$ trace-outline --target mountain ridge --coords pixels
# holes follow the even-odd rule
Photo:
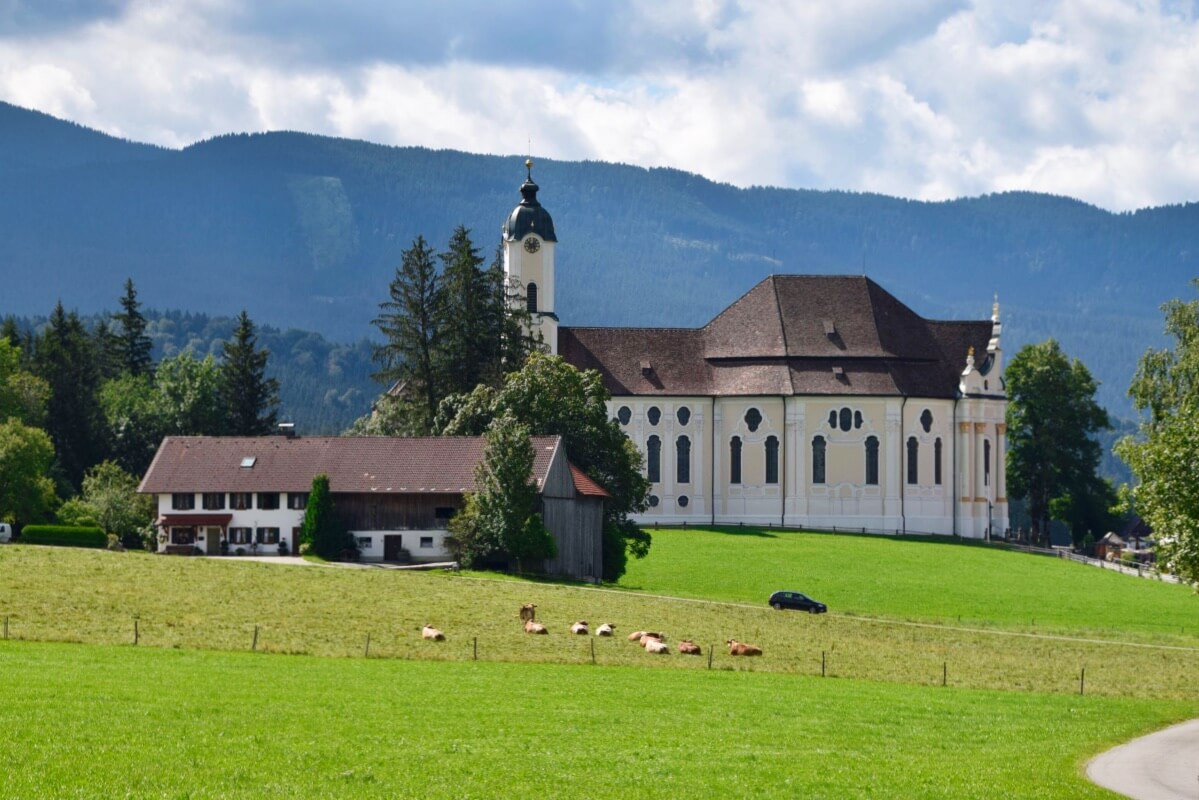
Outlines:
[[[987,318],[997,292],[1005,321],[1005,350],[1054,334],[1101,379],[1101,400],[1119,414],[1131,412],[1124,393],[1139,353],[1161,342],[1160,303],[1186,294],[1199,262],[1199,203],[1179,204],[1115,213],[1072,198],[1022,191],[932,202],[851,191],[732,186],[672,168],[538,159],[533,171],[559,234],[557,311],[565,325],[699,327],[769,273],[866,274],[924,317],[946,319]],[[346,342],[367,335],[402,252],[418,234],[440,249],[458,223],[470,227],[481,254],[490,260],[524,174],[523,158],[378,144],[288,131],[217,136],[176,150],[132,143],[0,102],[0,172],[9,188],[0,198],[0,272],[6,284],[0,314],[46,314],[57,299],[85,313],[100,311],[129,276],[148,305],[229,316],[244,307],[260,323],[309,329]]]

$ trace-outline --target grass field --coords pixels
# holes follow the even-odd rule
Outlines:
[[[1177,642],[1192,645],[1199,643],[1199,599],[1189,587],[1138,578],[1064,560],[962,543],[873,536],[778,532],[744,528],[654,530],[650,556],[632,561],[620,585],[661,594],[762,604],[774,589],[802,590],[828,604],[833,612],[966,625]]]
[[[830,676],[909,684],[1077,694],[1085,668],[1087,694],[1199,701],[1199,642],[1188,634],[1163,635],[1161,646],[1144,646],[1145,631],[1107,630],[1108,637],[1134,640],[1109,643],[1023,634],[1019,631],[959,629],[829,614],[820,617],[769,610],[761,601],[744,604],[669,599],[621,591],[433,573],[284,566],[231,560],[192,559],[11,545],[0,548],[0,615],[9,617],[10,635],[15,639],[116,644],[133,642],[135,616],[142,646],[249,651],[258,629],[257,648],[266,652],[361,658],[369,635],[372,656],[447,661],[474,659],[485,661],[591,664],[593,650],[597,665],[705,671],[708,659],[650,655],[625,641],[570,636],[566,631],[572,621],[614,622],[623,634],[639,628],[664,631],[672,642],[688,636],[707,648],[731,637],[763,646],[766,657],[748,661],[733,659],[717,646],[712,670],[792,673]],[[643,574],[694,534],[658,534],[654,555],[630,579],[654,591],[669,592],[669,581],[651,582]],[[1155,613],[1180,615],[1196,608],[1196,599],[1185,590],[1124,577],[1131,590],[1173,588]],[[521,631],[515,613],[521,602],[535,602],[553,635],[532,638]],[[1050,574],[1027,581],[1029,593],[1051,591],[1061,562],[1018,556]],[[741,562],[744,573],[754,575],[771,551],[750,543]],[[1076,566],[1095,599],[1113,576]],[[419,627],[431,621],[446,631],[450,640],[441,644],[420,641]],[[725,541],[719,534],[704,534],[693,540],[697,551]],[[716,570],[724,555],[718,550],[696,569]],[[978,551],[1006,565],[1012,554]],[[764,538],[760,541],[786,547],[790,541]],[[871,541],[853,539],[861,553]],[[845,581],[868,583],[860,574]],[[944,592],[966,592],[947,584]],[[719,586],[705,590],[720,598]],[[810,537],[836,544],[840,539]]]
[[[1111,796],[1086,782],[1080,772],[1085,759],[1108,746],[1195,713],[1195,704],[925,687],[762,673],[529,664],[343,659],[0,641],[0,728],[5,738],[0,798],[293,798],[316,797],[527,798],[720,797],[1086,798]],[[6,576],[13,563],[8,553],[0,568]]]

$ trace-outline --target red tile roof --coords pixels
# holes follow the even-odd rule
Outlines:
[[[598,370],[612,396],[649,395],[874,395],[955,397],[969,346],[984,354],[993,328],[990,321],[943,322],[925,320],[868,278],[861,276],[773,276],[764,280],[699,329],[593,328],[559,328],[559,353],[577,368]]]
[[[579,494],[590,497],[610,498],[610,494],[601,486],[587,475],[583,470],[572,463],[568,463],[575,489]]]
[[[144,493],[243,491],[307,492],[316,474],[328,474],[332,491],[340,493],[458,493],[474,490],[474,467],[482,461],[485,445],[483,437],[435,437],[413,438],[368,437],[211,437],[195,436],[164,439],[138,490]],[[534,455],[533,475],[539,487],[543,486],[554,454],[560,445],[560,437],[533,437]],[[243,461],[253,458],[253,466],[242,467]]]

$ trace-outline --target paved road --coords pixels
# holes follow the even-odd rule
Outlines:
[[[1196,800],[1199,796],[1199,718],[1140,738],[1101,754],[1088,763],[1086,771],[1088,777],[1098,785],[1137,800]]]

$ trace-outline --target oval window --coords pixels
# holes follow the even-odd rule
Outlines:
[[[690,410],[686,407],[680,407],[676,413],[676,417],[680,425],[685,426],[688,424],[690,417]]]
[[[622,406],[618,411],[617,417],[621,425],[628,425],[631,419],[631,410],[626,406]]]
[[[926,433],[930,432],[933,422],[933,417],[929,409],[924,409],[920,418],[920,423],[923,429]]]
[[[839,426],[842,431],[848,432],[852,426],[852,411],[847,407],[840,409],[839,418]]]
[[[659,408],[653,405],[647,412],[647,418],[651,425],[658,425],[661,416],[661,412]]]
[[[854,411],[854,428],[857,429],[861,428],[863,424],[863,417],[861,411]]]
[[[744,420],[748,428],[751,432],[755,432],[761,424],[763,418],[760,412],[755,408],[750,408],[745,415]]]

